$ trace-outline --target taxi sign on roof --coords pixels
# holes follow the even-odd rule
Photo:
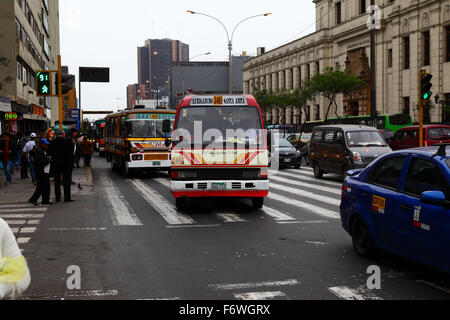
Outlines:
[[[247,106],[249,101],[243,96],[198,96],[192,98],[190,105],[193,106]]]

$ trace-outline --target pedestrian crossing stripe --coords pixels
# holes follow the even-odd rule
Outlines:
[[[307,188],[311,190],[312,189],[314,190],[327,192],[333,194],[340,196],[342,191],[338,190],[340,189],[323,186],[317,186],[303,182],[292,180],[277,176],[272,176],[269,180],[278,182],[279,183],[286,183],[286,184],[298,186]]]
[[[295,172],[291,171],[287,170],[289,171],[281,171],[277,172],[274,176],[279,176],[292,178],[304,181],[309,181],[317,184],[313,186],[319,185],[320,186],[324,185],[337,188],[341,188],[342,184],[342,183],[337,182],[330,180],[322,179],[316,179],[312,173],[300,172]]]
[[[341,200],[327,196],[320,195],[315,193],[303,190],[301,190],[283,185],[272,183],[269,185],[270,189],[274,189],[278,191],[284,192],[296,195],[303,197],[309,198],[313,200],[319,201],[323,203],[334,205],[338,207],[340,206],[340,204]]]

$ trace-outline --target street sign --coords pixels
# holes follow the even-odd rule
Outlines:
[[[73,120],[79,120],[80,118],[80,110],[78,109],[72,109],[70,112],[70,118]]]
[[[110,69],[108,68],[85,67],[80,67],[79,70],[79,76],[80,82],[103,82],[107,83],[110,82]]]

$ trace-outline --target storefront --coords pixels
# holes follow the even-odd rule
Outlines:
[[[35,105],[30,105],[30,113],[24,114],[23,119],[22,129],[25,134],[32,133],[44,133],[49,126],[49,122],[45,115],[45,111],[42,107]]]

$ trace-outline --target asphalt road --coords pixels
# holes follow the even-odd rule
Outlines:
[[[310,168],[284,170],[271,178],[271,194],[263,210],[253,212],[249,202],[236,200],[197,200],[190,212],[178,213],[168,188],[169,181],[166,173],[147,173],[131,180],[111,171],[103,158],[95,157],[94,162],[94,187],[76,191],[74,195],[75,202],[44,207],[38,212],[13,212],[22,216],[10,216],[9,220],[24,219],[31,227],[28,240],[21,244],[31,269],[32,284],[22,299],[175,299],[179,300],[266,299],[286,300],[393,299],[450,299],[450,276],[389,253],[383,253],[375,259],[369,260],[359,257],[353,252],[350,238],[341,227],[339,212],[341,182],[339,177],[330,175],[321,180],[315,180]],[[381,267],[381,290],[369,290],[366,285],[368,277],[367,268],[373,265]],[[81,273],[81,289],[68,289],[67,282],[72,273],[67,273],[69,266],[78,266]]]

